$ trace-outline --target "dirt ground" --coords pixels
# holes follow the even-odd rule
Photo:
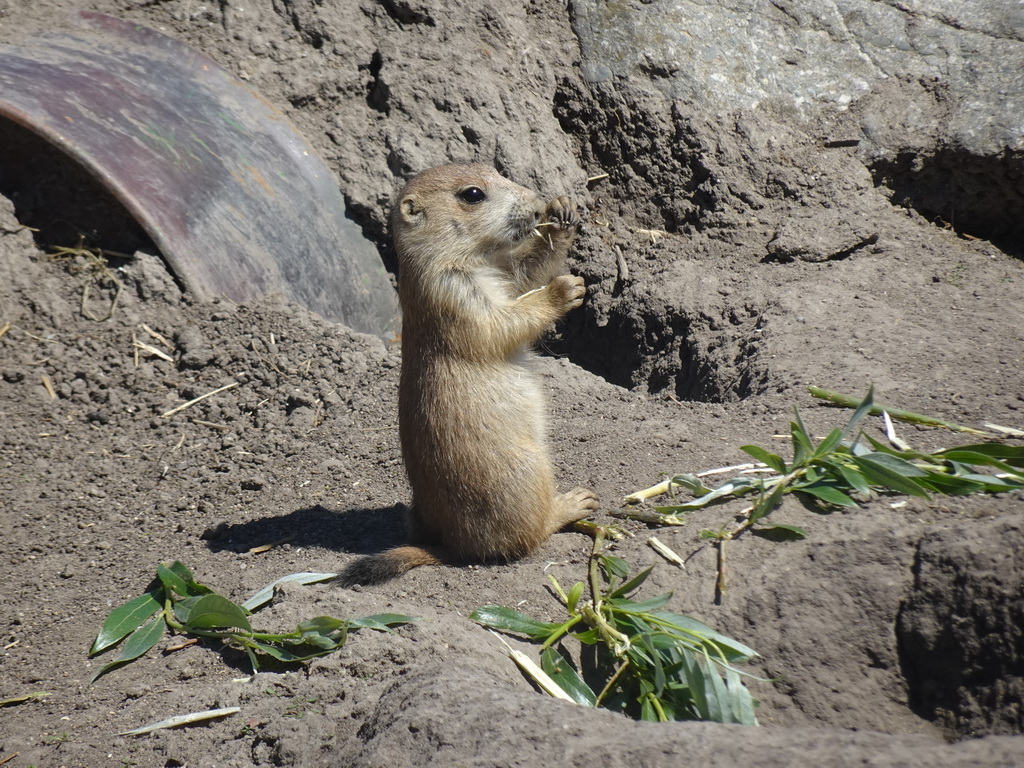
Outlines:
[[[102,658],[88,659],[87,649],[108,611],[144,590],[160,561],[184,560],[202,581],[239,602],[280,576],[299,571],[338,571],[353,559],[402,541],[402,506],[409,501],[395,426],[401,349],[270,297],[245,306],[198,303],[182,292],[144,235],[65,161],[5,124],[0,133],[0,699],[44,691],[50,695],[0,709],[0,761],[9,766],[395,766],[666,765],[1024,765],[1024,494],[977,498],[879,498],[858,509],[827,512],[788,499],[775,517],[808,530],[805,540],[781,542],[748,535],[730,544],[727,594],[715,599],[716,554],[699,532],[731,523],[740,503],[692,513],[686,526],[654,530],[634,521],[617,552],[638,567],[660,560],[646,543],[652,534],[688,559],[685,571],[660,562],[644,594],[674,591],[670,609],[697,617],[755,649],[760,729],[704,724],[650,725],[547,700],[516,671],[497,639],[465,618],[475,607],[498,602],[552,620],[560,609],[546,588],[545,571],[570,584],[583,576],[591,541],[578,533],[556,533],[535,556],[507,566],[422,568],[376,587],[288,586],[257,617],[260,628],[286,630],[305,618],[399,612],[424,618],[392,635],[357,632],[342,651],[299,667],[249,673],[245,660],[202,643],[171,651],[172,642],[89,685]],[[1024,266],[1021,243],[955,228],[896,194],[855,145],[825,148],[814,138],[856,129],[859,104],[810,126],[770,114],[702,115],[627,82],[601,89],[581,79],[569,3],[316,2],[308,0],[93,2],[0,0],[0,45],[72,26],[69,10],[86,7],[138,21],[203,50],[282,109],[336,172],[349,212],[393,268],[384,227],[391,197],[413,171],[451,160],[488,161],[523,185],[576,197],[586,220],[570,265],[588,281],[588,303],[545,339],[541,370],[548,390],[552,452],[562,488],[587,485],[599,493],[606,522],[624,495],[679,471],[697,471],[744,462],[739,446],[754,443],[788,454],[784,434],[795,405],[819,437],[849,417],[806,393],[808,384],[860,395],[873,381],[879,401],[978,427],[988,422],[1024,429]],[[83,315],[83,287],[94,314],[114,298],[85,259],[54,259],[46,245],[74,245],[80,232],[110,250],[139,251],[110,265],[125,286],[109,321]],[[241,713],[208,724],[132,737],[117,734],[173,715],[235,705]],[[902,438],[928,449],[974,440],[951,432],[900,425]],[[173,407],[229,383],[235,386],[165,419]],[[875,116],[899,111],[872,94]]]

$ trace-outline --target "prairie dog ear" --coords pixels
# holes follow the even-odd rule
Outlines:
[[[424,217],[424,212],[415,195],[409,195],[402,198],[399,204],[399,212],[403,221],[410,224],[417,224],[421,222]]]

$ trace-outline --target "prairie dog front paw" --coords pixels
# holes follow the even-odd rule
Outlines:
[[[575,233],[580,221],[578,211],[575,204],[568,197],[560,196],[549,201],[546,207],[544,219],[555,232],[566,233]]]
[[[564,314],[582,305],[586,292],[585,284],[582,277],[571,275],[561,275],[554,278],[547,286],[553,302]]]

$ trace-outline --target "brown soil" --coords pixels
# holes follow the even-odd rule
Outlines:
[[[0,629],[0,699],[46,690],[51,695],[0,710],[0,759],[10,766],[647,765],[1002,765],[1024,764],[1024,495],[916,500],[883,497],[855,510],[828,513],[788,500],[775,516],[810,532],[801,542],[746,536],[729,545],[728,593],[715,600],[716,555],[699,533],[731,522],[740,504],[690,514],[690,524],[655,534],[688,560],[685,572],[660,563],[646,594],[674,590],[671,609],[695,616],[757,649],[761,730],[706,724],[646,725],[544,699],[514,668],[497,640],[465,617],[480,604],[501,603],[552,619],[560,608],[545,588],[545,571],[570,584],[583,575],[591,541],[578,533],[558,533],[534,556],[509,566],[423,568],[377,588],[289,586],[257,618],[261,628],[287,630],[306,617],[401,612],[425,618],[393,635],[356,633],[343,651],[292,670],[269,668],[250,679],[245,659],[203,644],[155,652],[88,685],[102,659],[87,659],[88,646],[109,610],[144,590],[158,563],[181,558],[203,582],[240,601],[275,578],[297,571],[329,571],[402,540],[401,506],[409,501],[394,421],[400,349],[269,298],[246,306],[195,303],[80,173],[0,146]],[[389,197],[411,171],[455,158],[490,161],[521,184],[575,195],[588,214],[571,265],[590,285],[589,302],[544,343],[553,453],[562,486],[589,485],[613,512],[624,495],[676,471],[696,471],[743,462],[742,444],[777,445],[796,404],[817,436],[848,418],[805,393],[808,383],[860,395],[874,381],[880,401],[976,426],[988,422],[1024,428],[1024,265],[1011,245],[965,237],[892,202],[852,149],[821,149],[797,129],[739,116],[724,123],[664,106],[625,83],[615,95],[590,89],[574,72],[580,56],[562,3],[327,3],[293,0],[212,3],[106,0],[86,5],[160,29],[208,53],[283,109],[335,169],[350,212],[389,260],[384,229]],[[81,312],[84,286],[94,315],[114,296],[85,260],[54,260],[45,244],[73,245],[65,222],[112,250],[144,249],[110,266],[125,286],[111,319],[98,323]],[[70,0],[0,1],[0,43],[69,25]],[[210,724],[131,738],[116,734],[169,716],[229,705],[242,713]],[[618,553],[639,567],[655,561],[646,526],[631,521]],[[901,436],[924,449],[970,441],[953,433],[902,426]],[[238,385],[166,419],[161,413],[232,382]]]

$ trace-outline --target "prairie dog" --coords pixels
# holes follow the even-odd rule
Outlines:
[[[414,498],[407,523],[410,544],[356,560],[338,578],[343,585],[379,583],[420,565],[514,560],[532,552],[556,530],[596,512],[597,500],[593,492],[580,488],[558,495],[547,450],[544,407],[530,347],[549,325],[582,303],[586,292],[582,278],[564,274],[565,258],[579,223],[575,206],[564,196],[545,203],[537,194],[506,179],[487,165],[437,166],[414,177],[399,194],[390,220],[400,266],[399,291],[403,316],[402,363],[399,395],[399,425],[403,457]]]

